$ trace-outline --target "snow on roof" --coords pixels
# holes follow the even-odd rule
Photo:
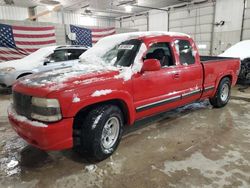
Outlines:
[[[127,40],[149,36],[159,36],[163,35],[172,36],[177,36],[190,37],[189,35],[182,33],[175,32],[157,31],[153,31],[151,32],[137,32],[125,33],[117,34],[105,37],[98,41],[96,45],[95,45],[90,49],[80,56],[80,58],[82,61],[86,60],[84,61],[95,60],[93,61],[94,63],[96,59],[93,59],[93,57],[100,57],[106,53],[108,51],[117,45]]]
[[[250,45],[250,40],[244,40],[246,41],[242,41],[234,45],[228,49],[223,53],[218,56],[225,57],[233,57],[240,58],[242,60],[246,58],[249,58],[250,56],[250,51],[249,53]]]

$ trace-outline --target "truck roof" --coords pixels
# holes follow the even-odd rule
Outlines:
[[[59,46],[54,50],[60,50],[64,49],[62,50],[67,49],[86,49],[86,50],[90,48],[86,46],[76,45],[61,45],[63,46]]]
[[[174,32],[160,31],[148,31],[144,32],[135,32],[125,33],[117,34],[106,37],[100,40],[110,40],[118,38],[126,38],[130,39],[135,38],[148,38],[160,36],[178,37],[186,37],[190,38],[190,36],[186,34],[178,32]]]

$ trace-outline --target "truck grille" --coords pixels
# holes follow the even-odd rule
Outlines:
[[[26,117],[30,119],[31,117],[31,96],[25,95],[17,92],[13,92],[13,100],[14,108],[17,113],[18,114]]]

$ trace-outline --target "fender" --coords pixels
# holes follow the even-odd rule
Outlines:
[[[133,102],[133,98],[129,92],[125,91],[112,90],[112,92],[108,94],[95,97],[88,95],[84,97],[79,97],[81,101],[74,103],[71,104],[68,109],[69,109],[65,115],[67,117],[75,117],[78,112],[83,109],[91,105],[101,103],[112,100],[119,100],[125,104],[127,109],[128,113],[127,121],[129,125],[133,124],[133,123],[135,120],[135,108]]]
[[[232,85],[235,85],[236,81],[234,80],[236,80],[234,76],[234,72],[232,70],[228,70],[227,72],[220,73],[216,80],[215,85],[215,89],[212,95],[213,97],[215,95],[219,86],[219,84],[223,77],[230,76],[232,79]]]

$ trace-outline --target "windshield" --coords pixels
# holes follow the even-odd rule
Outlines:
[[[41,48],[25,57],[22,59],[31,60],[41,60],[52,53],[56,47],[54,46],[49,47]]]
[[[122,44],[117,45],[102,56],[101,59],[106,63],[116,66],[129,67],[133,62],[139,49],[142,42],[141,41],[136,39],[132,39],[121,43]]]

